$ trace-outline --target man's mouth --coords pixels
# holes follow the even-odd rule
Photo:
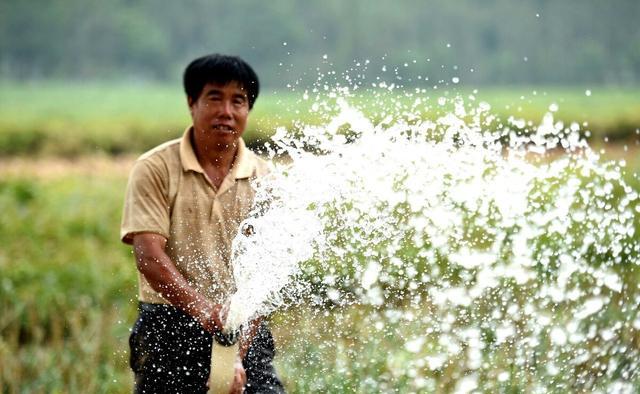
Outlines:
[[[231,126],[221,124],[217,124],[212,126],[212,129],[218,132],[227,133],[231,134],[232,132],[233,134],[234,130]]]

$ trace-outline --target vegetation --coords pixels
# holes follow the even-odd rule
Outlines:
[[[238,53],[254,64],[266,84],[279,87],[299,79],[315,78],[315,70],[327,55],[320,67],[346,70],[370,59],[369,66],[360,70],[369,77],[379,75],[383,64],[391,75],[396,66],[405,77],[421,75],[434,81],[459,76],[466,82],[485,84],[616,84],[623,86],[640,83],[640,31],[622,27],[635,25],[640,6],[636,0],[618,0],[613,8],[595,0],[569,0],[561,2],[530,0],[514,3],[507,0],[487,0],[479,4],[475,1],[417,0],[372,3],[366,0],[310,2],[283,0],[272,2],[205,0],[190,0],[178,3],[168,0],[111,1],[55,0],[34,0],[28,4],[18,0],[4,0],[0,7],[0,77],[21,79],[56,78],[83,80],[101,78],[136,80],[177,80],[188,61],[196,56],[211,52]]]
[[[121,173],[116,178],[108,173],[86,173],[74,176],[55,175],[44,179],[29,173],[26,180],[21,176],[3,176],[0,182],[0,205],[3,211],[0,221],[0,236],[3,247],[0,253],[0,270],[2,274],[0,289],[0,365],[0,387],[3,392],[112,392],[131,381],[126,371],[126,336],[133,317],[135,292],[135,273],[127,248],[118,245],[118,221],[125,179]]]
[[[50,167],[51,159],[3,162],[0,186],[0,203],[3,213],[0,217],[0,268],[2,275],[0,282],[0,386],[3,392],[129,392],[132,380],[128,368],[128,331],[135,318],[136,281],[135,270],[129,248],[119,243],[118,232],[122,195],[131,158],[114,161],[98,158],[88,158],[75,162],[61,161]],[[413,334],[412,324],[400,324],[394,328],[397,338],[385,336],[368,340],[363,334],[376,311],[341,309],[317,311],[302,308],[278,313],[272,321],[280,351],[278,362],[279,370],[290,389],[298,392],[351,390],[370,391],[374,388],[366,378],[375,372],[389,381],[387,389],[416,390],[415,380],[406,375],[393,375],[411,356],[397,341]],[[623,153],[628,160],[627,179],[635,191],[640,191],[640,162],[636,150]],[[451,388],[457,378],[445,371],[435,376],[442,388]],[[516,379],[491,389],[524,389],[528,388]],[[637,283],[637,272],[629,269],[625,282]],[[358,362],[348,368],[343,363],[354,359]],[[305,341],[294,341],[297,336],[305,337]],[[617,313],[614,304],[610,313]],[[640,225],[636,220],[636,234]]]
[[[23,84],[0,82],[0,156],[38,155],[74,156],[98,153],[116,154],[129,153],[140,153],[168,139],[179,137],[190,120],[181,85],[91,83],[87,84],[71,84],[60,82],[46,82]],[[412,103],[416,97],[429,98],[417,110],[426,118],[434,116],[438,97],[459,94],[472,105],[469,95],[476,97],[476,102],[485,101],[492,105],[492,111],[506,122],[511,115],[532,121],[535,126],[553,103],[560,106],[555,118],[569,123],[575,121],[589,123],[583,129],[592,131],[593,140],[601,140],[606,136],[612,139],[637,141],[640,124],[640,92],[634,89],[591,88],[591,95],[587,96],[584,89],[572,88],[542,88],[480,89],[477,93],[452,86],[445,86],[435,90],[428,89],[423,93],[405,90],[404,104]],[[273,134],[276,126],[294,127],[294,119],[310,124],[322,122],[318,114],[310,111],[315,96],[306,101],[302,99],[303,92],[288,93],[265,91],[258,101],[253,112],[244,139],[256,148],[269,136]],[[398,96],[380,98],[370,93],[356,94],[355,103],[363,104],[372,120],[379,120],[383,108],[392,108]]]
[[[43,82],[19,83],[5,81],[0,84],[0,234],[0,361],[0,387],[3,392],[129,392],[133,380],[128,368],[128,333],[136,314],[136,273],[129,248],[117,241],[122,197],[129,166],[137,154],[170,138],[178,137],[190,119],[179,84],[128,84]],[[369,308],[333,308],[319,310],[303,307],[277,313],[272,321],[280,352],[276,365],[289,388],[295,392],[383,391],[452,390],[459,378],[454,367],[430,374],[425,381],[416,381],[410,374],[425,366],[414,364],[401,374],[402,367],[416,357],[401,345],[420,327],[418,322],[401,321],[384,328],[395,335],[366,338],[380,311]],[[554,119],[581,123],[582,129],[592,131],[592,141],[615,140],[620,144],[606,146],[606,154],[627,160],[626,180],[636,191],[640,190],[640,161],[639,150],[640,101],[637,89],[590,88],[590,96],[583,88],[482,88],[477,92],[447,83],[418,93],[414,89],[394,90],[391,94],[354,92],[353,103],[366,109],[366,114],[376,123],[389,113],[398,114],[396,106],[415,108],[424,120],[443,112],[436,98],[460,95],[471,105],[486,101],[505,125],[511,116],[537,124],[553,103],[559,105]],[[258,146],[280,125],[296,129],[298,119],[307,124],[321,124],[327,120],[311,109],[316,100],[313,91],[288,93],[266,90],[258,101],[245,137],[251,145]],[[496,386],[486,386],[489,391],[528,391],[532,388],[517,377],[497,384],[494,376],[480,376]],[[504,367],[512,355],[494,352],[493,365]],[[637,283],[638,271],[624,267],[624,283]],[[398,303],[398,310],[422,313],[412,302]],[[613,307],[606,313],[627,318],[630,312]],[[352,276],[354,268],[341,266],[337,260],[334,267]],[[437,352],[437,342],[432,335],[426,348]],[[383,385],[374,386],[369,376],[378,376]],[[535,371],[523,378],[535,380]],[[417,252],[409,247],[405,251],[408,255]],[[417,97],[425,100],[414,106]]]

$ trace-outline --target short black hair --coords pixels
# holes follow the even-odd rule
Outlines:
[[[238,56],[233,56],[217,54],[211,54],[194,59],[185,69],[183,77],[183,82],[186,95],[191,99],[195,101],[198,99],[204,87],[208,83],[213,83],[225,85],[231,82],[237,82],[247,93],[250,110],[259,94],[259,80],[257,75],[250,65]]]

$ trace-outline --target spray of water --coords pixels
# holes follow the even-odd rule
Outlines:
[[[234,242],[233,263],[237,291],[231,298],[226,329],[234,329],[248,320],[293,303],[353,307],[368,311],[362,318],[368,345],[379,346],[384,333],[398,337],[396,354],[405,355],[397,369],[387,363],[378,376],[363,376],[363,389],[389,390],[381,381],[405,379],[410,390],[435,389],[432,377],[449,370],[454,390],[491,389],[518,379],[521,388],[540,392],[552,387],[623,387],[638,377],[640,332],[638,270],[640,247],[636,231],[640,209],[638,193],[623,181],[624,162],[603,162],[581,136],[580,127],[555,121],[550,111],[534,128],[515,118],[502,121],[492,114],[490,106],[471,97],[438,98],[432,106],[420,91],[402,102],[384,99],[384,108],[372,115],[345,89],[340,87],[312,105],[310,110],[326,114],[322,125],[299,124],[295,129],[278,128],[271,151],[289,158],[277,164],[272,175],[256,183],[256,205]],[[394,87],[376,86],[388,95]],[[424,108],[436,115],[425,121]]]

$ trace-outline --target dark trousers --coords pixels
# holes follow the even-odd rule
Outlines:
[[[211,366],[211,352],[213,337],[192,317],[171,305],[153,304],[140,302],[139,307],[139,317],[134,325],[129,339],[130,349],[130,365],[135,375],[135,393],[206,393],[209,374]],[[273,337],[264,323],[259,329],[243,362],[247,377],[245,393],[283,393],[284,389],[276,374],[272,363],[275,353]]]

